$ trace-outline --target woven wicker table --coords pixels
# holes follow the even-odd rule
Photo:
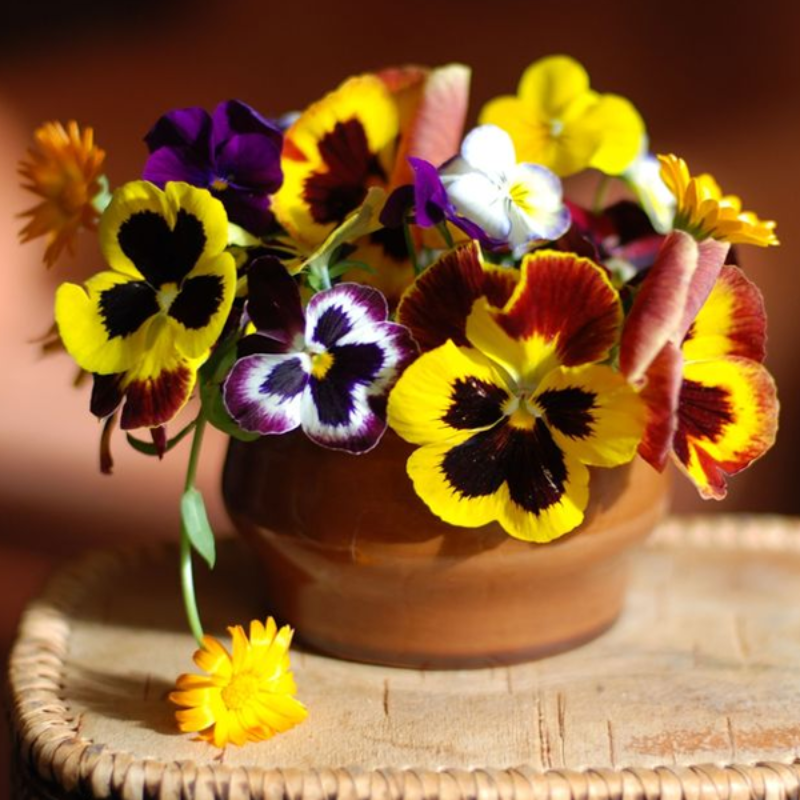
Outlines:
[[[10,663],[12,722],[16,745],[16,796],[24,798],[253,798],[326,800],[336,798],[487,800],[646,798],[798,798],[800,766],[795,763],[800,745],[800,520],[724,517],[673,521],[663,526],[637,556],[633,589],[623,616],[613,630],[578,650],[524,666],[460,672],[414,672],[347,663],[300,651],[293,657],[300,695],[312,711],[306,724],[270,742],[220,752],[175,732],[165,696],[178,672],[189,670],[193,645],[181,618],[175,577],[177,552],[168,547],[125,553],[92,555],[65,570],[25,615]],[[219,569],[200,587],[210,629],[264,613],[256,597],[240,595],[251,560],[232,542],[222,549]]]

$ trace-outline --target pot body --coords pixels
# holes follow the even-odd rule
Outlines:
[[[576,531],[544,546],[510,538],[497,523],[473,529],[451,527],[433,515],[416,495],[404,467],[412,448],[389,430],[379,446],[366,455],[352,456],[319,448],[299,432],[246,443],[231,441],[224,472],[223,495],[234,524],[255,550],[264,568],[268,613],[296,628],[299,639],[315,649],[343,658],[398,666],[454,668],[516,663],[565,650],[593,638],[611,625],[621,610],[627,580],[628,550],[651,530],[667,509],[667,480],[638,459],[625,467],[593,470],[586,520]]]

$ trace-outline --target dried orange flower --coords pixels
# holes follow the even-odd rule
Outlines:
[[[35,131],[35,145],[29,149],[29,159],[20,162],[19,172],[24,181],[23,187],[43,199],[37,205],[20,215],[30,218],[20,234],[23,242],[42,236],[48,237],[44,260],[48,267],[52,266],[65,248],[72,254],[75,237],[81,228],[94,229],[100,215],[94,201],[106,190],[101,172],[106,152],[95,145],[93,129],[87,127],[82,131],[76,122],[70,121],[65,128],[60,122],[47,122]]]

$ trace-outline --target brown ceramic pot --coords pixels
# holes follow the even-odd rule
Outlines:
[[[295,627],[299,638],[314,649],[343,658],[399,666],[446,668],[509,664],[548,655],[583,643],[609,628],[621,610],[626,586],[628,550],[649,532],[666,511],[667,480],[639,460],[622,468],[593,470],[590,503],[584,524],[575,532],[547,545],[528,544],[510,537],[495,523],[478,529],[453,528],[432,515],[415,494],[404,467],[412,448],[389,431],[375,451],[357,457],[321,449],[299,433],[247,443],[231,442],[224,473],[223,494],[234,523],[258,553],[264,569],[269,613]]]

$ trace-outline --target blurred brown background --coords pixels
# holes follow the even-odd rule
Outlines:
[[[465,62],[473,66],[472,114],[494,94],[513,92],[523,67],[541,55],[566,51],[585,64],[596,88],[630,97],[645,117],[654,149],[682,154],[697,171],[711,171],[727,191],[740,194],[762,217],[778,219],[782,246],[776,250],[743,249],[744,266],[764,291],[770,316],[770,366],[778,381],[783,405],[779,445],[756,467],[732,482],[731,498],[720,504],[702,504],[682,478],[675,481],[678,510],[711,512],[741,510],[791,514],[800,511],[800,490],[796,489],[798,422],[792,412],[800,400],[795,350],[800,324],[797,301],[800,233],[794,218],[799,169],[800,5],[777,2],[541,2],[537,0],[406,0],[394,3],[189,0],[122,2],[40,0],[5,5],[0,14],[0,338],[0,654],[6,653],[21,606],[55,563],[91,545],[177,535],[177,504],[185,449],[160,464],[129,452],[118,439],[116,476],[104,479],[96,471],[99,428],[88,412],[88,392],[70,389],[73,367],[65,356],[42,361],[31,341],[49,328],[53,289],[59,281],[92,273],[102,266],[94,243],[87,238],[75,260],[64,259],[48,275],[41,261],[41,245],[18,246],[16,213],[33,204],[16,186],[15,169],[35,127],[46,119],[75,120],[95,127],[113,184],[137,177],[146,156],[141,138],[161,112],[194,104],[211,108],[221,100],[237,96],[269,116],[306,105],[351,74],[391,64]],[[216,489],[225,443],[218,437],[209,441],[201,477],[218,530],[227,526]]]

